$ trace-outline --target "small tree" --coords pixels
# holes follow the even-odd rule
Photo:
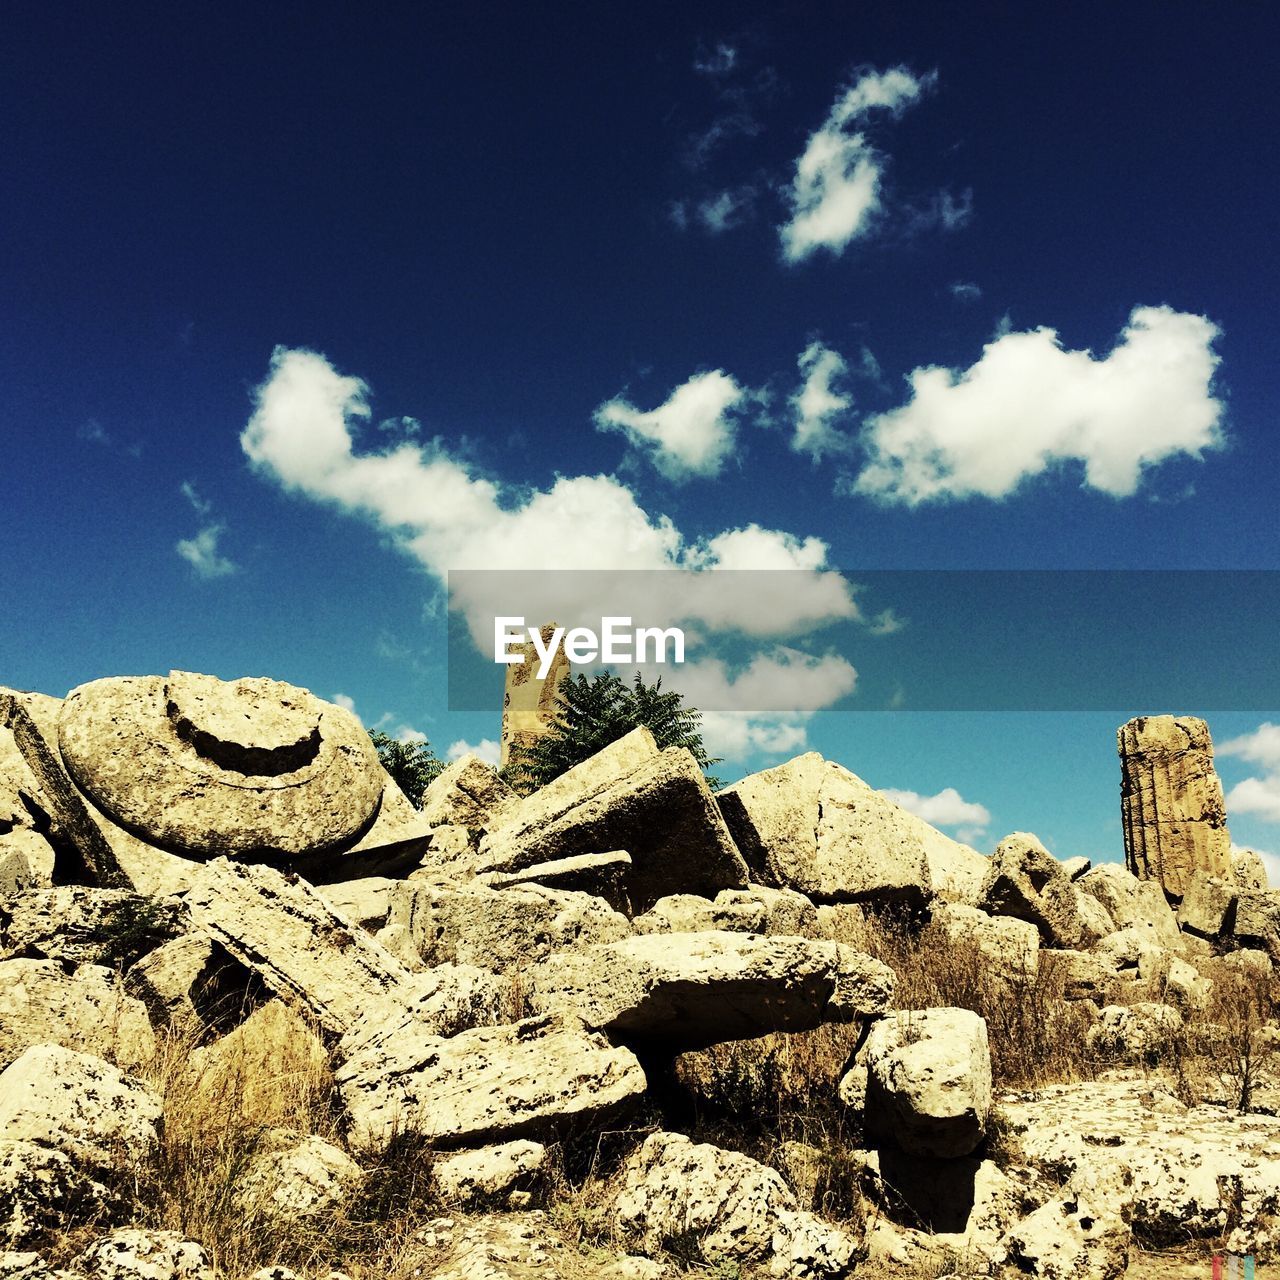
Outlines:
[[[651,731],[660,749],[674,746],[689,749],[699,767],[705,770],[719,761],[705,752],[700,729],[701,713],[685,705],[679,692],[662,690],[660,677],[651,685],[646,685],[639,671],[630,687],[615,674],[607,673],[590,678],[581,674],[567,678],[558,689],[554,721],[549,731],[527,746],[514,746],[503,777],[523,795],[543,786],[642,724]],[[718,786],[718,779],[707,777],[711,786]]]
[[[374,729],[370,736],[382,766],[417,809],[421,807],[423,794],[432,781],[444,770],[445,764],[435,754],[426,741],[402,742]]]

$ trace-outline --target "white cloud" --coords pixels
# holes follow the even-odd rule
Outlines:
[[[836,390],[833,384],[848,373],[848,366],[843,357],[816,340],[808,345],[798,358],[798,366],[805,383],[790,401],[794,411],[794,430],[790,446],[795,452],[807,454],[816,464],[822,457],[848,454],[854,446],[854,439],[835,426],[835,422],[852,407],[852,397]]]
[[[949,286],[949,291],[953,297],[962,302],[969,302],[976,301],[982,297],[982,290],[976,283],[961,281],[954,281]]]
[[[727,761],[738,761],[757,754],[769,757],[791,757],[804,751],[807,744],[807,731],[801,717],[760,717],[741,712],[725,711],[703,711],[700,729],[708,755]]]
[[[736,674],[721,659],[711,658],[687,661],[684,665],[661,672],[664,686],[681,692],[691,706],[703,708],[741,708],[746,714],[771,712],[792,716],[806,715],[827,708],[854,691],[857,681],[857,670],[839,654],[811,655],[782,645],[757,654]],[[655,674],[656,667],[645,668]]]
[[[1212,346],[1219,331],[1207,318],[1162,307],[1136,307],[1116,346],[1101,360],[1088,351],[1065,351],[1052,329],[1001,334],[986,346],[979,361],[966,370],[925,367],[910,374],[911,398],[903,407],[867,420],[864,441],[871,459],[852,485],[853,491],[901,505],[978,496],[999,499],[1015,491],[1022,482],[1071,459],[1083,463],[1085,485],[1116,497],[1134,494],[1146,469],[1180,453],[1196,458],[1223,443],[1219,425],[1223,407],[1210,388],[1219,359]]]
[[[286,488],[368,518],[442,583],[450,570],[554,570],[528,589],[546,590],[548,577],[557,595],[505,600],[496,611],[544,618],[611,609],[611,601],[593,597],[601,578],[621,579],[615,570],[695,570],[699,572],[650,574],[664,612],[758,635],[790,636],[838,619],[859,617],[850,585],[827,565],[827,544],[816,537],[800,538],[753,524],[688,543],[667,516],[649,516],[626,486],[610,476],[559,477],[548,491],[507,489],[451,456],[440,441],[400,443],[379,451],[357,452],[353,430],[371,417],[364,383],[340,374],[320,354],[278,348],[268,378],[256,391],[256,408],[240,439],[252,464]],[[704,573],[720,569],[792,569],[766,601],[744,592],[730,574]],[[462,600],[478,644],[492,645],[493,600]],[[574,593],[589,589],[593,598],[580,600]],[[508,573],[503,589],[519,587]],[[565,570],[611,571],[593,575]]]
[[[355,715],[359,719],[355,704],[354,699],[347,695],[339,692],[332,695],[330,701]]]
[[[227,576],[236,572],[238,567],[218,550],[218,541],[225,527],[216,523],[203,527],[192,539],[179,539],[175,548],[180,557],[189,563],[200,578],[211,579]]]
[[[1253,814],[1268,822],[1280,823],[1280,773],[1270,773],[1265,776],[1245,779],[1233,786],[1225,797],[1228,815],[1234,813]]]
[[[674,390],[665,403],[650,411],[641,411],[619,396],[597,407],[594,418],[598,430],[623,432],[635,447],[646,451],[656,468],[669,479],[680,481],[695,476],[717,476],[733,447],[735,435],[734,411],[741,407],[748,393],[730,376],[720,369],[695,375]]]
[[[212,514],[213,504],[202,497],[191,482],[185,480],[180,487],[180,491],[200,517],[205,518]]]
[[[483,739],[475,745],[460,738],[448,747],[445,758],[449,762],[457,761],[467,755],[473,755],[497,769],[500,759],[500,744],[492,739]]]
[[[839,255],[852,240],[867,234],[881,205],[881,180],[886,160],[855,127],[864,122],[873,110],[884,110],[897,117],[932,85],[933,76],[919,78],[899,66],[883,73],[867,72],[839,96],[821,127],[811,135],[797,165],[790,195],[791,217],[780,229],[784,257],[791,262],[800,261],[822,248]]]
[[[407,724],[400,724],[391,736],[399,743],[407,745],[423,744],[428,742],[428,738],[425,733]]]
[[[703,228],[712,235],[720,234],[739,226],[752,218],[758,191],[753,185],[747,184],[737,187],[724,189],[698,202],[696,206],[696,215]]]
[[[1222,742],[1216,749],[1218,755],[1237,757],[1262,766],[1270,772],[1280,772],[1280,725],[1264,722],[1257,730]]]
[[[710,52],[700,52],[693,64],[695,71],[701,74],[716,77],[725,75],[733,71],[738,61],[738,55],[736,47],[726,42],[718,42]]]
[[[947,787],[933,795],[923,795],[914,791],[889,788],[881,789],[880,794],[934,826],[968,828],[964,833],[965,838],[980,835],[991,822],[990,812],[981,804],[964,800],[955,788]]]

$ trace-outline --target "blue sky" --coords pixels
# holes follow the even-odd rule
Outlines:
[[[1265,57],[1280,24],[1264,6],[1010,6],[861,5],[517,6],[10,6],[0,53],[0,424],[8,483],[0,514],[6,595],[0,682],[57,693],[98,675],[182,669],[275,676],[350,699],[367,724],[427,734],[437,750],[496,739],[496,716],[446,710],[443,575],[448,568],[780,567],[819,576],[829,569],[1277,569],[1276,92]],[[1069,714],[823,712],[812,688],[873,687],[874,651],[795,631],[760,648],[803,686],[792,717],[724,719],[714,727],[728,777],[813,746],[987,848],[1009,829],[1033,829],[1061,855],[1119,856],[1115,726],[1128,715],[1164,711],[1210,715],[1238,842],[1280,850],[1280,710],[1147,705]],[[1242,600],[1203,635],[1204,663],[1222,661],[1214,636],[1276,626]],[[1106,629],[1107,618],[1068,616],[1068,630]]]

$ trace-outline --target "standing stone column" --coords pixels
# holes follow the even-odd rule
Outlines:
[[[570,671],[570,664],[562,648],[557,649],[547,676],[541,679],[537,675],[540,659],[531,640],[520,648],[522,662],[508,665],[506,670],[501,739],[500,766],[507,766],[513,745],[529,746],[548,731],[554,719],[556,699],[560,684]],[[548,623],[539,628],[544,647],[550,643],[556,624]]]
[[[1181,899],[1197,871],[1216,876],[1227,876],[1230,866],[1230,844],[1222,786],[1214,768],[1212,742],[1207,724],[1199,718],[1164,715],[1133,718],[1116,731],[1122,776],[1121,788],[1122,810],[1127,867],[1136,877],[1159,881],[1169,899]]]

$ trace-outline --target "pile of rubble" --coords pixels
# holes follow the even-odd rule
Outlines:
[[[730,1041],[842,1023],[859,1028],[855,1052],[832,1087],[866,1133],[867,1149],[849,1153],[879,1211],[872,1226],[817,1217],[802,1177],[669,1130],[652,1131],[624,1162],[612,1212],[629,1252],[598,1275],[666,1276],[670,1241],[696,1236],[703,1255],[783,1277],[844,1277],[869,1253],[906,1262],[943,1241],[981,1270],[1077,1280],[1122,1275],[1134,1237],[1226,1239],[1235,1252],[1263,1254],[1279,1245],[1279,1120],[1187,1107],[1165,1092],[1127,1082],[1039,1101],[1007,1098],[1002,1129],[1017,1133],[1018,1161],[997,1160],[990,1140],[994,1093],[986,1023],[967,1009],[896,1010],[892,969],[845,943],[851,916],[894,910],[976,948],[995,972],[1025,978],[1047,964],[1066,974],[1068,994],[1093,1010],[1090,1046],[1119,1065],[1143,1063],[1211,991],[1203,961],[1215,955],[1264,974],[1280,961],[1280,902],[1254,857],[1235,858],[1203,834],[1216,815],[1202,804],[1192,841],[1170,834],[1166,776],[1206,778],[1171,758],[1164,717],[1133,723],[1125,776],[1145,779],[1126,788],[1141,871],[1055,858],[1030,834],[1008,836],[989,858],[927,826],[838,765],[810,753],[713,795],[688,751],[661,748],[640,728],[523,800],[474,756],[449,766],[414,810],[387,777],[354,716],[291,685],[178,674],[91,682],[65,699],[0,692],[0,1278],[47,1275],[39,1250],[52,1232],[94,1222],[103,1232],[71,1265],[76,1276],[162,1279],[213,1275],[201,1243],[141,1228],[126,1172],[152,1160],[162,1134],[164,1104],[137,1075],[168,1028],[198,1026],[209,1071],[237,1040],[286,1024],[333,1073],[343,1143],[278,1130],[255,1157],[240,1189],[284,1218],[319,1214],[348,1197],[390,1141],[409,1134],[437,1151],[432,1175],[443,1202],[503,1209],[487,1226],[441,1223],[438,1277],[560,1275],[535,1196],[553,1143],[626,1121],[674,1055]]]

